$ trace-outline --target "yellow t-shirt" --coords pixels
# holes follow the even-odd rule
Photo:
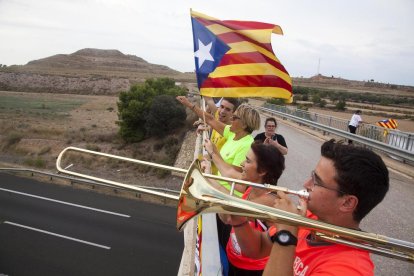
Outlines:
[[[210,138],[211,142],[215,145],[219,152],[226,141],[226,139],[215,130],[213,129],[211,133],[211,137]],[[211,168],[211,173],[215,175],[218,175],[218,170],[214,163],[212,161]],[[215,114],[215,117],[218,121],[219,115],[218,109]]]
[[[225,143],[226,142],[226,138],[225,138],[216,131],[214,129],[211,134],[211,141],[214,145],[215,143],[216,148],[220,151],[222,147]],[[212,161],[211,169],[211,173],[215,175],[218,175],[218,170],[214,163]]]
[[[226,138],[225,138],[217,132],[218,131],[213,130],[211,136],[211,142],[216,145],[217,149],[220,151],[222,147],[226,141]]]

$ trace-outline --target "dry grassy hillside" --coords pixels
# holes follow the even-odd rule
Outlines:
[[[175,159],[176,153],[180,148],[186,129],[179,130],[172,135],[157,139],[151,138],[140,143],[126,144],[118,137],[117,112],[117,105],[118,97],[112,96],[100,96],[65,94],[11,92],[0,91],[0,167],[21,166],[55,171],[55,164],[58,154],[66,147],[73,146],[122,156],[171,165]],[[148,168],[137,168],[129,164],[114,164],[113,160],[108,162],[102,162],[88,158],[75,159],[75,169],[84,168],[94,172],[105,172],[105,176],[120,177],[133,182],[129,184],[147,185],[151,182],[154,186],[165,185],[164,181],[158,176],[164,176],[164,172],[153,170],[149,173]],[[174,180],[175,187],[168,186],[172,188],[178,188],[181,180]]]
[[[12,91],[33,92],[67,93],[105,95],[116,95],[119,91],[128,90],[132,84],[144,82],[147,78],[164,77],[172,78],[180,82],[195,82],[194,75],[179,72],[163,65],[158,65],[149,63],[139,57],[132,55],[126,55],[117,50],[83,49],[71,54],[59,54],[49,57],[32,61],[25,65],[19,66],[15,65],[7,67],[0,68],[0,90]]]
[[[369,93],[389,95],[398,96],[403,96],[407,97],[414,98],[414,87],[402,85],[376,82],[374,80],[360,81],[349,80],[340,78],[332,77],[334,76],[329,77],[321,75],[317,75],[310,78],[293,78],[293,86],[299,86],[310,87],[341,91],[352,93]]]

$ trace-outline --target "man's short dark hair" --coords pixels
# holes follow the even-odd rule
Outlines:
[[[267,144],[259,143],[256,142],[252,144],[251,148],[256,157],[258,173],[265,172],[267,173],[263,177],[263,182],[267,184],[277,185],[278,180],[285,168],[285,158],[277,148],[271,145]]]
[[[336,172],[335,179],[339,186],[339,190],[343,191],[346,194],[353,195],[358,198],[358,203],[356,209],[353,214],[355,220],[359,222],[379,203],[382,201],[389,188],[389,174],[386,166],[380,156],[368,149],[346,145],[340,143],[336,143],[333,138],[323,144],[321,148],[321,155],[333,161]]]
[[[222,101],[223,100],[225,100],[232,104],[234,106],[233,111],[233,112],[239,107],[241,103],[238,98],[223,97]]]

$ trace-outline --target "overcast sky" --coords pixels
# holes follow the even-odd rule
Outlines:
[[[58,54],[69,54],[84,48],[117,49],[124,53],[139,56],[152,63],[165,65],[180,71],[194,71],[193,47],[190,16],[190,9],[224,20],[245,20],[266,22],[281,25],[285,36],[272,35],[273,50],[292,77],[309,77],[319,73],[324,75],[356,80],[373,80],[388,83],[414,85],[414,0],[408,0],[265,0],[144,0],[0,0],[0,64],[25,64],[30,61]]]

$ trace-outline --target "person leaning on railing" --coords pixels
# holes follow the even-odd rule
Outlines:
[[[241,172],[240,164],[245,160],[246,154],[254,140],[250,133],[260,128],[260,115],[255,109],[248,105],[244,104],[240,105],[233,114],[231,125],[227,125],[214,118],[212,115],[202,110],[197,106],[189,101],[185,96],[178,96],[177,100],[197,114],[200,118],[205,119],[206,123],[210,126],[226,139],[226,141],[220,150],[214,147],[214,151],[209,153],[213,162],[218,158],[222,158],[227,163],[233,166],[237,171]],[[241,197],[246,188],[244,185],[236,185],[235,190],[235,194]],[[220,184],[224,186],[227,190],[230,190],[230,184],[222,180]]]
[[[212,161],[217,164],[218,160],[222,160],[231,166],[235,172],[241,172],[240,164],[246,159],[246,154],[254,140],[251,134],[254,130],[258,129],[260,125],[260,116],[258,112],[250,106],[243,104],[238,107],[232,116],[231,125],[227,125],[214,118],[211,114],[205,112],[195,105],[190,102],[186,97],[178,96],[177,100],[197,114],[197,116],[203,119],[205,118],[206,123],[226,139],[220,151],[215,146],[208,152]],[[217,228],[219,243],[222,250],[221,252],[224,252],[230,233],[231,228],[221,222],[221,220],[217,218]],[[234,194],[240,198],[247,188],[243,185],[235,185]],[[224,181],[220,181],[220,183],[226,190],[230,190],[230,184]]]
[[[219,103],[219,107],[216,107],[214,102],[212,98],[208,97],[204,97],[206,102],[208,105],[212,115],[219,121],[227,125],[231,125],[233,113],[237,109],[241,102],[236,98],[222,98]],[[215,144],[219,152],[226,141],[227,140],[223,136],[213,129],[210,138],[213,144]],[[206,130],[206,125],[202,124],[202,120],[201,120],[197,129],[198,133]],[[214,164],[211,168],[211,173],[217,175],[217,169]]]
[[[356,110],[351,119],[348,126],[350,133],[355,134],[358,127],[362,124],[368,122],[363,121],[361,115],[361,110]],[[347,143],[351,145],[353,142],[350,138]]]

